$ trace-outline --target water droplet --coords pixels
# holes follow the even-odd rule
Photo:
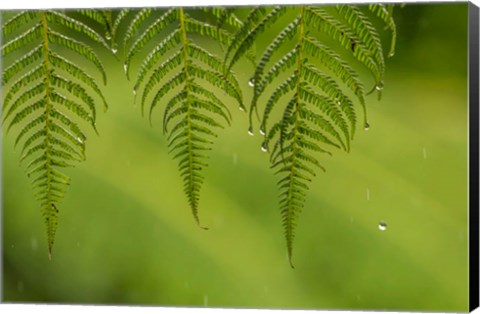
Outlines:
[[[268,151],[268,147],[266,142],[263,142],[261,148],[262,152],[266,152]]]
[[[112,39],[110,33],[107,33],[105,37],[107,40],[111,40]]]
[[[387,228],[387,223],[384,221],[380,221],[378,225],[379,230],[381,231],[385,231]]]
[[[337,105],[341,105],[341,101],[339,100],[337,100]]]
[[[254,134],[253,131],[253,129],[251,126],[248,130],[248,134],[251,136],[255,135]]]
[[[203,300],[204,306],[208,306],[208,295],[205,294]]]
[[[370,124],[367,122],[365,122],[364,126],[364,130],[367,131],[370,129]]]
[[[127,73],[128,67],[127,63],[124,63],[124,72]]]
[[[383,90],[384,84],[383,80],[382,82],[381,80],[375,87],[376,90],[379,91]]]
[[[423,158],[426,159],[427,159],[427,151],[425,147],[424,147],[422,151],[423,151]]]
[[[112,48],[112,50],[111,50],[113,54],[115,54],[119,51],[118,50],[117,48]]]
[[[78,137],[77,136],[77,140],[81,145],[83,143],[82,139]]]
[[[396,54],[394,52],[390,52],[392,53],[389,53],[388,57],[392,57]]]
[[[255,83],[254,78],[251,78],[248,83],[248,84],[250,87],[254,87]]]
[[[266,126],[262,125],[259,130],[259,133],[263,136],[265,136],[266,132],[265,131],[265,127]]]
[[[135,89],[133,89],[133,95],[136,96],[137,92],[137,90]]]
[[[242,106],[241,107],[240,105],[239,110],[243,112],[245,111],[245,108]]]
[[[366,196],[368,202],[370,199],[370,191],[367,187],[366,192]]]

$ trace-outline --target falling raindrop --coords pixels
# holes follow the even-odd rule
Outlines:
[[[36,238],[34,237],[32,237],[31,240],[31,247],[33,251],[36,251],[38,248],[38,242]]]
[[[364,126],[364,130],[367,131],[370,129],[370,124],[367,122],[365,122]]]
[[[249,135],[252,136],[254,135],[253,130],[253,128],[251,127],[249,127],[248,132]]]
[[[422,151],[423,151],[423,158],[426,159],[427,159],[427,151],[425,147],[424,147]]]
[[[387,228],[387,223],[384,221],[380,221],[378,225],[379,230],[381,231],[385,231]]]
[[[266,142],[263,142],[261,146],[261,150],[262,152],[266,152],[268,151],[268,147]]]

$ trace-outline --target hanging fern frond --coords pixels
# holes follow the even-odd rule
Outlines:
[[[304,5],[293,7],[278,6],[269,9],[262,7],[253,8],[227,50],[225,58],[226,70],[230,70],[256,40],[269,40],[258,61],[252,78],[253,95],[249,111],[250,123],[249,132],[253,131],[254,114],[258,116],[260,123],[259,129],[264,138],[261,149],[270,153],[271,166],[279,177],[278,186],[280,193],[279,203],[285,235],[289,260],[292,267],[292,252],[298,218],[305,204],[310,183],[319,171],[326,171],[318,157],[324,154],[331,156],[334,149],[350,150],[350,140],[354,137],[358,116],[354,105],[355,101],[361,106],[363,113],[363,126],[368,129],[364,85],[359,74],[359,67],[352,65],[348,58],[352,58],[371,73],[374,81],[373,90],[379,91],[383,85],[385,66],[383,48],[379,33],[368,16],[368,9],[349,5],[326,7]],[[371,6],[370,9],[387,22],[390,28],[394,30],[393,21],[382,7]],[[281,29],[273,39],[262,35],[276,25],[282,25]],[[259,113],[259,107],[263,107],[263,114]],[[287,22],[286,16],[291,17]]]
[[[224,72],[223,60],[215,54],[214,50],[203,46],[196,38],[201,37],[223,45],[229,45],[232,37],[224,28],[209,24],[195,17],[195,11],[182,8],[174,8],[166,10],[144,9],[136,12],[127,29],[125,39],[125,72],[128,77],[134,60],[141,54],[147,54],[140,64],[134,79],[134,92],[141,104],[142,115],[147,106],[150,121],[155,108],[163,108],[163,129],[167,136],[170,151],[178,162],[179,171],[184,183],[184,190],[197,225],[201,225],[198,213],[200,192],[204,179],[202,171],[207,165],[208,156],[206,152],[210,150],[214,140],[218,135],[218,130],[224,128],[225,124],[230,124],[231,114],[224,101],[211,89],[221,91],[236,101],[239,107],[243,108],[242,93],[239,83],[231,71]],[[241,22],[223,8],[200,8],[199,10],[217,17],[224,16],[224,24],[238,28]],[[152,49],[144,52],[145,48],[159,33],[164,35]],[[143,27],[147,18],[154,21]],[[133,38],[137,39],[130,44]]]
[[[106,82],[106,74],[103,64],[90,45],[62,34],[55,29],[68,29],[76,34],[87,37],[92,44],[96,42],[105,48],[110,49],[102,36],[81,21],[68,16],[59,11],[45,10],[47,11],[23,11],[4,23],[2,30],[4,37],[4,42],[1,49],[2,57],[14,60],[8,64],[2,74],[2,83],[6,90],[3,101],[3,123],[9,131],[18,129],[14,145],[22,143],[21,154],[21,162],[28,162],[26,169],[27,175],[31,178],[36,197],[40,204],[47,231],[48,248],[50,257],[53,247],[58,223],[59,205],[71,181],[62,168],[73,167],[74,163],[85,160],[85,146],[86,136],[82,130],[81,124],[87,122],[96,131],[95,126],[97,99],[101,101],[106,109],[107,103],[95,78],[76,63],[81,59],[92,64]],[[63,56],[65,48],[79,55],[79,60]],[[24,32],[17,36],[11,35],[18,29],[24,28]]]

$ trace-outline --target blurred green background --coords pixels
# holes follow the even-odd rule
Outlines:
[[[409,5],[395,10],[398,38],[396,55],[388,60],[383,98],[379,103],[374,94],[368,97],[370,131],[358,131],[350,153],[338,152],[323,162],[328,171],[318,176],[312,185],[298,226],[293,259],[296,269],[289,268],[279,212],[275,177],[269,167],[267,156],[260,151],[261,135],[247,136],[247,115],[234,109],[233,125],[222,132],[214,146],[200,199],[200,219],[209,231],[198,228],[189,209],[175,161],[168,155],[158,112],[152,129],[133,102],[132,85],[125,79],[121,62],[109,64],[109,83],[105,93],[111,108],[106,114],[100,113],[97,124],[100,137],[88,130],[87,161],[68,171],[73,182],[61,207],[60,222],[52,260],[48,260],[44,225],[28,179],[19,163],[19,150],[13,150],[13,135],[3,139],[3,302],[33,302],[255,308],[345,309],[466,311],[468,307],[467,158],[468,129],[467,118],[467,3]],[[377,225],[385,221],[388,229],[381,231]],[[248,92],[248,76],[241,82]]]

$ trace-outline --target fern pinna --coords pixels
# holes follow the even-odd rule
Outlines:
[[[207,151],[211,149],[212,139],[217,137],[217,130],[224,127],[225,123],[230,124],[231,117],[229,109],[215,91],[221,91],[233,99],[242,107],[242,93],[236,78],[230,71],[224,74],[222,59],[199,43],[198,38],[205,38],[222,45],[228,45],[231,39],[224,29],[207,23],[193,16],[207,13],[214,18],[223,16],[226,24],[235,26],[238,22],[227,10],[218,8],[190,10],[183,8],[173,8],[165,11],[147,8],[136,12],[128,27],[124,38],[125,50],[125,71],[128,78],[133,60],[158,33],[165,34],[143,60],[138,69],[134,83],[134,94],[141,103],[142,114],[148,105],[150,122],[154,108],[163,107],[163,131],[168,134],[168,147],[178,161],[178,165],[190,207],[196,222],[200,225],[198,213],[199,193],[204,180],[201,170],[207,166]],[[141,24],[149,18],[154,20],[145,30],[141,31]],[[135,33],[139,33],[136,40],[130,43]],[[160,17],[152,18],[160,12]]]
[[[372,13],[380,17],[394,30],[391,9],[379,4],[367,9],[349,5],[322,7],[305,5],[293,7],[277,6],[272,8],[262,7],[252,8],[228,49],[225,56],[226,70],[230,69],[254,42],[258,41],[266,30],[284,21],[285,25],[274,38],[264,38],[270,42],[261,55],[252,78],[253,94],[249,112],[250,116],[249,133],[253,131],[253,119],[256,114],[260,122],[259,131],[265,137],[261,149],[270,153],[271,166],[279,176],[280,204],[289,260],[292,267],[292,249],[299,214],[304,206],[310,182],[318,170],[326,171],[317,157],[318,153],[331,155],[331,149],[336,148],[348,151],[355,132],[357,117],[353,99],[357,100],[363,110],[363,126],[368,129],[368,125],[365,107],[365,90],[358,71],[347,60],[352,57],[372,74],[373,82],[370,92],[381,92],[385,67],[384,54],[379,33],[371,21]],[[259,115],[259,104],[263,105],[263,113]]]
[[[86,136],[82,130],[82,123],[87,123],[96,131],[96,99],[107,106],[105,99],[95,79],[83,69],[85,61],[94,67],[105,83],[106,73],[102,63],[92,47],[65,34],[65,29],[75,35],[105,48],[109,48],[102,36],[78,19],[72,18],[62,11],[20,11],[3,24],[3,42],[1,53],[5,61],[2,77],[2,85],[7,88],[3,101],[3,123],[9,132],[12,128],[17,130],[15,145],[22,143],[21,160],[27,162],[26,171],[32,182],[46,224],[49,254],[51,254],[58,222],[59,204],[62,200],[70,181],[63,169],[85,159],[85,146]],[[15,52],[21,52],[23,57],[15,58]],[[80,59],[84,60],[83,65],[78,64]],[[72,54],[80,56],[77,60]]]

